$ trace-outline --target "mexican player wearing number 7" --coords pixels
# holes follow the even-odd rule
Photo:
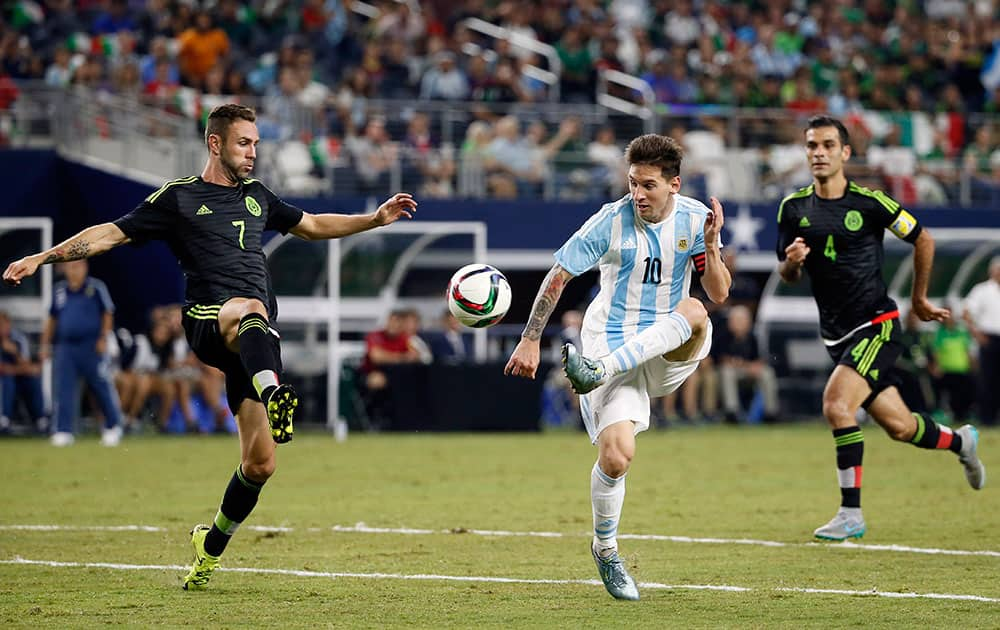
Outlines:
[[[711,301],[721,303],[727,299],[732,279],[722,260],[720,232],[723,225],[723,208],[717,199],[711,198],[712,210],[693,198],[680,195],[682,148],[673,138],[648,133],[631,141],[626,149],[629,195],[603,206],[555,254],[555,264],[542,282],[520,342],[505,367],[505,373],[534,379],[539,362],[541,334],[567,282],[597,265],[600,272],[600,291],[585,313],[581,335],[582,349],[567,343],[563,348],[563,365],[574,390],[580,394],[581,411],[590,438],[598,447],[598,459],[590,473],[594,536],[590,548],[606,590],[617,599],[638,600],[640,594],[619,555],[616,537],[625,497],[625,477],[636,450],[636,434],[649,428],[650,398],[663,396],[677,389],[692,374],[711,348],[711,326],[704,304],[688,295],[691,277],[697,275]]]
[[[970,424],[953,431],[922,414],[911,412],[899,394],[893,366],[901,351],[898,305],[888,296],[882,273],[884,230],[914,245],[911,308],[922,321],[949,319],[950,311],[936,307],[926,298],[935,245],[929,231],[885,193],[864,188],[847,179],[843,169],[852,152],[846,127],[838,120],[823,115],[809,119],[805,133],[805,148],[814,183],[782,200],[778,213],[779,237],[776,250],[781,278],[790,283],[800,280],[803,267],[808,273],[820,316],[821,337],[836,366],[828,379],[823,396],[823,413],[832,429],[836,447],[837,474],[841,491],[841,506],[834,518],[813,532],[817,538],[835,540],[862,537],[866,530],[860,502],[864,441],[855,413],[862,406],[893,439],[927,449],[947,449],[959,455],[968,483],[977,491],[985,485],[985,469],[977,455],[978,433]]]
[[[294,413],[299,401],[293,388],[279,381],[281,370],[279,336],[274,323],[277,307],[262,247],[262,232],[272,229],[308,240],[338,238],[392,223],[415,212],[416,203],[409,194],[397,193],[372,213],[363,215],[309,214],[284,202],[257,180],[248,178],[254,166],[259,138],[253,109],[230,103],[216,107],[208,117],[205,135],[208,158],[202,175],[170,181],[149,196],[129,214],[113,222],[92,226],[53,248],[11,263],[3,274],[4,281],[15,285],[35,272],[40,264],[89,258],[119,245],[164,239],[178,259],[186,277],[186,304],[182,321],[189,344],[201,361],[225,372],[228,403],[237,419],[242,460],[229,482],[212,526],[197,525],[192,532],[195,562],[183,582],[184,590],[204,590],[231,536],[254,508],[263,487],[276,468],[275,445],[292,439]],[[196,461],[183,473],[204,483]]]

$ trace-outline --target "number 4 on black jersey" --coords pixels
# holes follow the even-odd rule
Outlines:
[[[922,229],[914,217],[883,192],[862,187],[850,181],[846,192],[840,199],[826,199],[816,196],[813,184],[792,194],[782,200],[778,213],[779,235],[776,251],[779,261],[785,261],[785,249],[798,237],[803,238],[810,249],[804,265],[810,279],[812,292],[819,308],[822,338],[828,341],[838,340],[857,327],[898,308],[888,295],[882,272],[884,256],[883,239],[886,229],[912,244]]]

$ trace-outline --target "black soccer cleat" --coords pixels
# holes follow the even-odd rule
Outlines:
[[[296,392],[290,385],[283,384],[276,387],[269,396],[265,406],[273,440],[278,444],[290,442],[293,438],[293,422],[294,414],[299,402]]]

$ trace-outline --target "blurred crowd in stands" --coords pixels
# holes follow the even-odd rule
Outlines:
[[[740,194],[735,161],[750,169],[756,198],[776,198],[809,181],[801,148],[801,116],[824,110],[849,122],[858,166],[852,176],[885,189],[906,204],[995,203],[1000,200],[1000,9],[996,0],[744,0],[503,0],[497,1],[381,0],[372,4],[340,0],[191,2],[164,0],[20,0],[5,4],[0,35],[0,110],[17,98],[17,81],[34,79],[56,87],[78,86],[118,94],[201,121],[213,105],[234,100],[259,106],[261,138],[281,143],[276,153],[294,190],[330,188],[339,193],[381,191],[391,181],[425,196],[512,196],[540,194],[597,197],[622,193],[621,148],[643,129],[638,118],[622,115],[572,118],[545,114],[541,104],[594,105],[604,70],[615,70],[645,80],[657,102],[648,104],[666,133],[675,123],[688,132],[688,176],[702,177],[711,195]],[[623,102],[641,102],[640,91],[613,81],[603,91]],[[329,169],[348,171],[331,184]],[[483,24],[506,28],[496,38]]]

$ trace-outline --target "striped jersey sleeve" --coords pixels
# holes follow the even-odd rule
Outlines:
[[[578,276],[594,267],[609,249],[612,233],[612,225],[614,217],[621,207],[622,199],[614,203],[605,205],[573,234],[554,255],[556,263],[574,276]]]

